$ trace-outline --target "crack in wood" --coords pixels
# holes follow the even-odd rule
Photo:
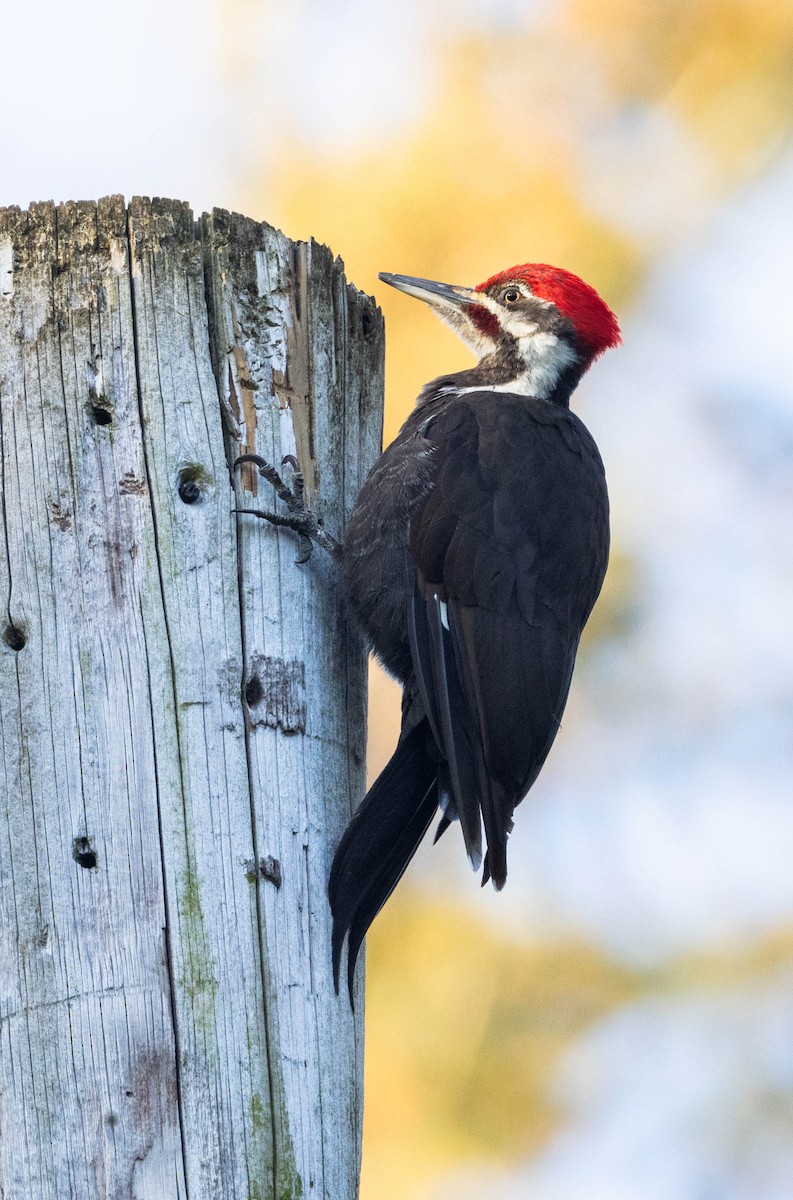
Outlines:
[[[84,1192],[249,1199],[253,1194],[352,1196],[358,1183],[362,1022],[332,992],[325,888],[331,850],[362,787],[365,654],[343,623],[333,565],[317,560],[301,573],[277,539],[235,523],[224,465],[245,447],[269,456],[295,452],[337,529],[379,448],[378,406],[382,377],[382,327],[376,308],[372,336],[363,339],[358,297],[329,253],[315,244],[295,246],[269,226],[217,211],[197,225],[180,202],[134,200],[128,209],[118,196],[95,204],[37,205],[27,213],[0,209],[0,249],[11,245],[12,295],[0,270],[0,741],[0,806],[13,848],[12,888],[0,891],[0,942],[13,967],[2,1031],[15,1065],[0,1149],[0,1190],[19,1178],[29,1200]],[[42,653],[20,655],[30,631]],[[240,422],[251,442],[237,443]]]

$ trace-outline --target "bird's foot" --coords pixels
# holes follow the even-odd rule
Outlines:
[[[234,513],[249,514],[268,521],[274,525],[294,530],[299,535],[300,553],[296,563],[304,564],[310,559],[315,543],[323,548],[337,560],[341,559],[341,545],[324,530],[316,514],[304,507],[304,479],[297,459],[292,455],[284,456],[281,466],[289,466],[292,472],[292,487],[288,485],[274,467],[258,454],[245,454],[237,458],[232,466],[234,470],[247,463],[255,465],[259,474],[271,484],[288,509],[288,514],[284,515],[269,511],[244,508],[233,509]]]

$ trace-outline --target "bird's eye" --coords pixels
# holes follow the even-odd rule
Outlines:
[[[521,294],[519,290],[515,287],[511,287],[506,289],[503,295],[504,302],[508,304],[513,304],[519,301]]]

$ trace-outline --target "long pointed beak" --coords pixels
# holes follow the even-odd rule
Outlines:
[[[467,303],[475,302],[478,298],[474,289],[447,284],[414,277],[384,273],[378,275],[382,281],[407,294],[422,300],[435,307],[446,308],[461,311]]]

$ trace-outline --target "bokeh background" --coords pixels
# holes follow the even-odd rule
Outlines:
[[[604,452],[613,500],[614,554],[605,592],[587,633],[563,730],[510,839],[510,885],[499,897],[476,886],[455,832],[422,852],[369,937],[364,1200],[789,1200],[793,1193],[793,559],[793,307],[793,2],[780,0],[138,0],[117,8],[96,0],[3,5],[0,128],[0,204],[90,198],[115,191],[178,196],[200,209],[224,205],[331,244],[358,285],[378,295],[388,326],[386,438],[393,437],[425,379],[467,364],[467,350],[420,305],[379,285],[378,269],[471,284],[514,262],[547,261],[569,267],[595,284],[621,316],[625,347],[596,364],[575,402]],[[383,765],[397,736],[398,697],[393,684],[373,674],[370,769]]]

